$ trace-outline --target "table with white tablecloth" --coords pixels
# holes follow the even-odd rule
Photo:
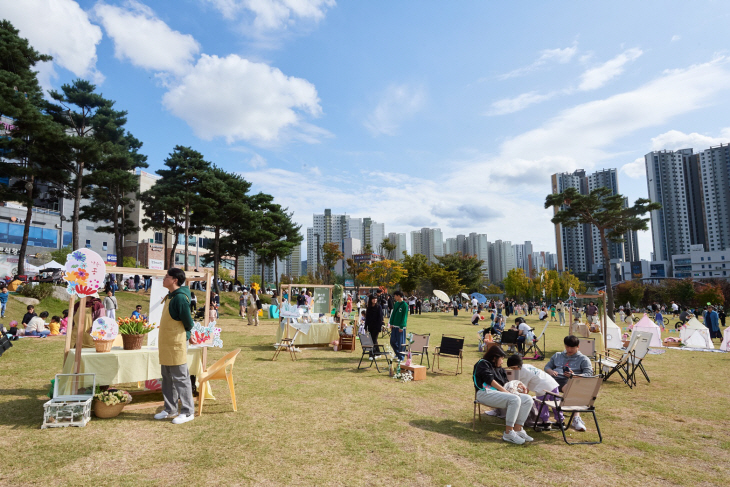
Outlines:
[[[297,336],[294,346],[325,346],[331,344],[332,341],[339,340],[339,325],[336,323],[312,323],[309,328],[306,334],[300,332]],[[280,343],[283,336],[285,336],[284,329],[283,324],[277,328],[276,342]],[[287,325],[289,338],[294,337],[297,330],[289,324]]]

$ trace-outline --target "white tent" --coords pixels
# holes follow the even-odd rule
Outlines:
[[[65,269],[65,265],[61,264],[60,264],[54,260],[51,261],[39,267],[40,270],[49,269],[59,268],[60,269]]]
[[[710,337],[710,330],[693,317],[680,329],[680,337],[683,344],[688,347],[714,349],[714,345]]]
[[[615,322],[608,317],[606,317],[606,342],[607,348],[614,349],[620,349],[623,347],[623,343],[621,339],[621,330],[619,326],[615,324]]]
[[[730,351],[730,328],[726,328],[724,332],[724,337],[722,343],[719,349],[726,352]]]
[[[650,342],[650,347],[663,347],[661,335],[661,328],[657,325],[645,314],[644,314],[643,318],[637,323],[633,326],[633,332],[641,331],[642,332],[647,332],[652,334],[652,338]]]

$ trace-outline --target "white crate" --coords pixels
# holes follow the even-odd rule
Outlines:
[[[74,401],[73,400],[65,401],[58,401],[50,400],[44,404],[44,420],[41,428],[74,426],[81,427],[85,426],[90,420],[92,399]]]

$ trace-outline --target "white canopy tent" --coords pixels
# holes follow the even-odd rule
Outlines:
[[[683,344],[688,347],[714,349],[714,345],[710,337],[710,330],[693,317],[680,329],[680,337]]]
[[[64,265],[59,263],[54,260],[51,261],[37,268],[40,270],[49,269],[53,269],[57,268],[61,269],[65,269]]]
[[[647,332],[652,334],[652,338],[649,346],[659,348],[663,347],[661,335],[661,328],[657,325],[645,314],[642,319],[634,325],[632,334],[639,331],[643,332]]]
[[[620,349],[623,347],[623,343],[621,339],[621,328],[612,320],[607,316],[605,317],[606,329],[606,347],[612,349]]]

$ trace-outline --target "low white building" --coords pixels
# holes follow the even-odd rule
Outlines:
[[[677,278],[721,278],[726,279],[730,278],[730,249],[711,251],[705,251],[703,245],[693,245],[688,254],[678,254],[672,256],[673,276]]]

